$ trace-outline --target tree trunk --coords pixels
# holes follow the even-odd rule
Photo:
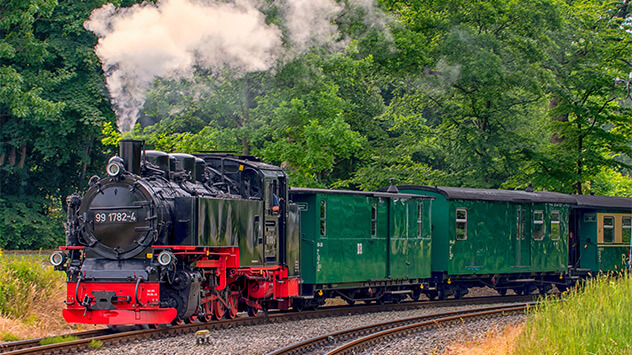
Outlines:
[[[15,164],[16,158],[16,154],[15,147],[11,146],[9,149],[9,155],[8,162],[9,166],[14,166]]]
[[[240,138],[242,146],[242,155],[249,155],[249,144],[247,138],[243,137],[244,138]]]
[[[90,136],[88,139],[88,144],[86,145],[85,152],[85,158],[82,164],[81,177],[82,182],[85,178],[85,174],[87,170],[87,165],[90,158],[91,149],[93,144],[94,143],[92,138]]]
[[[250,78],[248,77],[245,82],[244,95],[244,102],[242,108],[243,126],[245,126],[249,121],[250,94]],[[242,147],[242,151],[243,155],[250,155],[249,145],[248,141],[246,137],[242,137],[241,140]]]
[[[18,168],[23,170],[24,166],[27,153],[27,148],[26,144],[22,144],[20,147],[20,160],[18,164]]]
[[[580,134],[578,138],[578,146],[576,166],[577,170],[577,180],[575,184],[575,190],[576,194],[581,195],[582,193],[582,175],[583,171],[582,160],[583,138],[581,134]],[[581,124],[578,119],[578,131],[581,133]]]
[[[558,106],[560,99],[559,97],[553,97],[549,103],[549,110],[553,110],[554,109]],[[559,136],[555,133],[553,133],[551,137],[551,142],[554,143],[561,143],[564,139],[565,138]],[[568,114],[565,114],[552,118],[554,121],[563,122],[568,122]]]

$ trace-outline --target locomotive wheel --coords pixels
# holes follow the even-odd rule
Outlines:
[[[214,301],[214,305],[213,306],[214,310],[213,315],[214,313],[214,318],[219,320],[223,318],[226,313],[226,306],[218,299]]]
[[[191,315],[191,316],[186,319],[185,318],[185,323],[190,324],[194,323],[198,318],[198,316],[196,315]]]
[[[227,318],[231,319],[235,318],[238,312],[239,300],[239,295],[235,293],[234,293],[229,296],[228,303],[230,307],[230,308],[226,314]]]
[[[202,306],[204,315],[199,317],[200,321],[204,322],[208,322],[212,320],[213,316],[213,301],[206,301]]]
[[[183,319],[177,318],[172,321],[172,325],[180,325],[184,323]]]
[[[247,309],[248,315],[248,316],[252,317],[256,317],[259,312],[259,309],[255,307],[250,306],[249,305]]]

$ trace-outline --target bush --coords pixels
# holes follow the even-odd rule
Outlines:
[[[36,250],[41,249],[50,249],[63,244],[65,240],[63,226],[64,214],[59,200],[28,197],[20,198],[11,196],[0,199],[0,248],[9,250],[26,249]]]
[[[520,338],[516,343],[515,354],[590,354],[623,353],[628,354],[632,352],[632,335],[629,331],[632,327],[632,309],[630,305],[630,295],[632,295],[632,277],[627,272],[622,274],[602,275],[597,278],[586,280],[582,285],[566,294],[561,302],[555,297],[550,297],[535,307],[531,312]]]

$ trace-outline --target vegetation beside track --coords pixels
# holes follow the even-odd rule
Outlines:
[[[0,342],[13,341],[30,338],[35,338],[77,331],[77,327],[69,325],[63,320],[62,313],[65,297],[65,277],[63,273],[54,271],[47,261],[49,253],[37,252],[26,254],[19,254],[5,253],[0,250]]]
[[[520,354],[584,354],[629,353],[632,349],[632,336],[629,331],[632,324],[632,310],[629,305],[632,292],[632,278],[629,273],[602,275],[596,278],[587,280],[580,286],[564,295],[564,302],[555,302],[556,298],[550,298],[548,302],[543,302],[530,312],[531,314],[516,344],[515,353]]]
[[[548,299],[529,311],[529,317],[524,325],[496,331],[485,334],[484,338],[474,341],[450,344],[445,354],[516,354],[627,354],[632,352],[632,336],[629,332],[632,322],[632,311],[629,306],[632,289],[632,276],[628,273],[603,275],[587,281],[577,288],[564,293],[564,302],[555,302],[560,298],[556,295],[550,295]]]

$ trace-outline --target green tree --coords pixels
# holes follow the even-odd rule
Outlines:
[[[629,145],[632,132],[631,109],[624,102],[617,100],[612,88],[616,77],[626,77],[631,70],[632,38],[630,34],[630,23],[625,21],[630,11],[627,2],[606,2],[598,1],[580,2],[570,1],[563,6],[563,25],[560,31],[556,32],[546,49],[546,60],[542,65],[552,74],[545,87],[549,95],[548,116],[552,134],[539,149],[533,151],[533,158],[525,171],[543,186],[558,191],[582,194],[584,182],[589,181],[604,173],[604,168],[619,171],[630,167],[619,156],[630,156],[632,150]]]
[[[29,218],[39,216],[60,227],[60,214],[53,212],[60,209],[63,197],[84,184],[86,175],[95,170],[96,165],[93,158],[102,154],[100,146],[100,125],[113,119],[107,98],[100,64],[93,51],[97,39],[81,27],[93,8],[103,5],[104,1],[95,1],[59,4],[51,0],[7,1],[0,5],[0,181],[1,209],[9,216]],[[8,241],[19,240],[36,229],[4,228]],[[63,241],[63,233],[56,227],[56,241]],[[16,247],[8,242],[0,247]],[[1,223],[14,223],[5,219]]]
[[[388,109],[381,117],[389,133],[391,142],[377,142],[371,163],[365,171],[385,166],[399,176],[407,169],[426,173],[414,173],[415,181],[405,176],[405,182],[463,185],[475,187],[499,187],[517,172],[524,151],[537,143],[527,139],[532,129],[532,118],[539,113],[545,95],[540,85],[544,72],[539,65],[541,56],[540,44],[549,41],[548,34],[560,26],[555,1],[520,2],[510,1],[383,1],[389,10],[397,14],[407,29],[394,31],[394,49],[401,59],[388,70],[400,81],[393,80],[394,86]],[[365,177],[356,175],[356,183],[364,184]],[[410,46],[421,41],[421,45]]]

